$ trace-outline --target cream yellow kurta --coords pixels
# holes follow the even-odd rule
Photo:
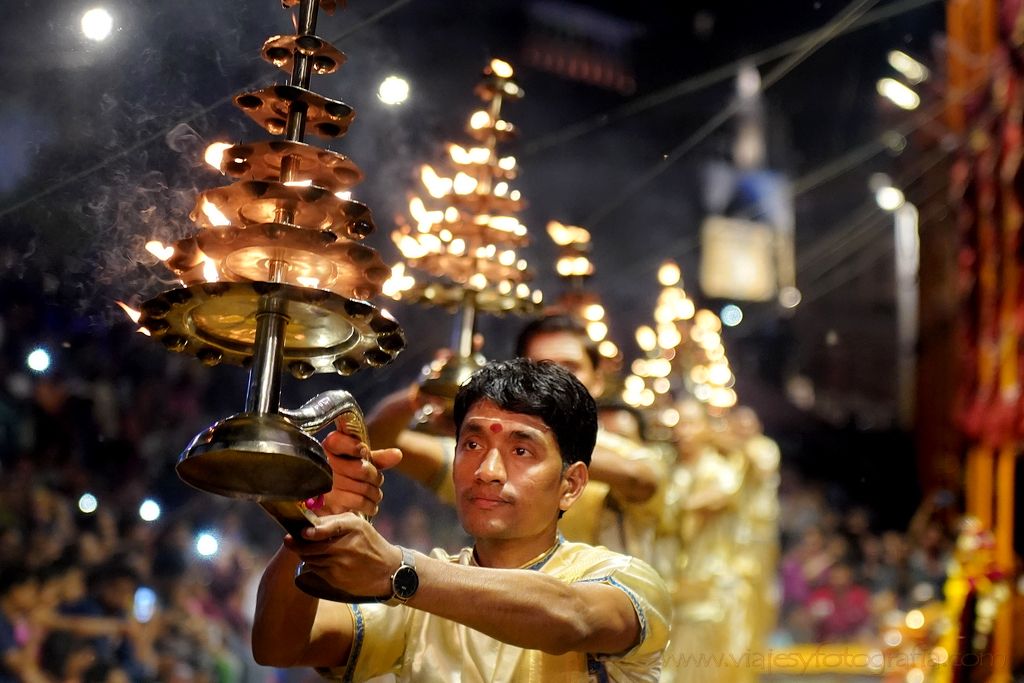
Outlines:
[[[348,666],[321,674],[338,680],[358,682],[393,672],[398,682],[425,683],[570,683],[596,681],[641,683],[657,681],[671,618],[671,601],[665,584],[649,565],[630,557],[611,552],[605,548],[560,540],[552,549],[520,568],[548,574],[566,582],[600,582],[620,588],[634,604],[641,626],[641,641],[627,653],[619,655],[590,654],[577,652],[556,655],[510,646],[465,626],[407,606],[351,605],[355,635]],[[475,565],[471,548],[453,556],[436,549],[431,556],[465,565]]]
[[[647,464],[657,470],[659,484],[656,493],[644,503],[631,503],[619,500],[607,483],[593,479],[589,481],[582,495],[565,514],[559,523],[559,530],[570,540],[600,546],[653,563],[655,559],[655,537],[664,497],[668,467],[658,453],[647,447],[600,427],[597,434],[597,446],[611,451],[628,461]]]

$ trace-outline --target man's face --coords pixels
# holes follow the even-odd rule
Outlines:
[[[559,510],[567,508],[576,497],[570,493],[573,487],[563,475],[562,460],[554,434],[539,417],[504,411],[491,401],[481,400],[470,408],[462,424],[453,467],[458,513],[464,529],[475,539],[497,540],[530,539],[554,532]]]
[[[574,374],[593,396],[599,396],[603,388],[603,380],[586,352],[585,343],[579,336],[571,332],[547,332],[533,336],[525,348],[525,357],[535,361],[548,360],[556,363]]]

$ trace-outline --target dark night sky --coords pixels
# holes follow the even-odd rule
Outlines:
[[[819,27],[849,5],[837,0],[785,0],[781,2],[580,2],[576,4],[420,0],[407,3],[336,43],[350,59],[339,75],[314,80],[313,88],[354,105],[359,115],[348,136],[329,145],[355,159],[368,178],[355,192],[375,213],[379,231],[368,240],[392,263],[396,254],[387,237],[421,163],[439,161],[442,141],[462,139],[461,127],[477,102],[470,92],[481,68],[495,55],[512,61],[527,97],[506,111],[523,132],[519,187],[530,204],[522,218],[535,239],[527,255],[549,300],[561,289],[553,273],[554,251],[543,231],[549,218],[585,225],[594,233],[596,275],[592,282],[610,309],[612,337],[632,353],[631,330],[649,319],[657,292],[656,267],[669,256],[681,262],[689,289],[696,289],[698,227],[703,216],[699,181],[704,164],[728,150],[733,130],[728,123],[642,189],[625,198],[621,191],[728,104],[734,86],[727,79],[634,115],[617,117],[583,136],[559,141],[569,125],[615,111],[651,93]],[[197,158],[208,141],[258,139],[266,136],[227,103],[236,91],[284,77],[257,57],[266,35],[289,32],[290,18],[277,2],[105,0],[118,28],[110,41],[86,42],[77,27],[82,10],[97,3],[7,0],[0,41],[5,90],[0,103],[0,282],[7,292],[48,282],[46,299],[88,328],[123,325],[112,299],[143,300],[171,284],[140,247],[153,236],[168,241],[187,234],[194,192],[220,182]],[[808,377],[821,397],[834,397],[841,409],[828,414],[834,425],[884,428],[893,421],[892,346],[895,336],[891,250],[877,248],[892,225],[885,216],[873,215],[874,230],[844,246],[838,238],[857,214],[873,206],[866,179],[871,172],[912,173],[918,153],[912,138],[901,158],[882,153],[795,199],[798,283],[808,301],[785,320],[769,304],[749,308],[747,322],[725,334],[740,397],[764,413],[770,430],[822,429],[819,419],[787,405],[783,388],[793,376]],[[900,47],[935,68],[944,4],[935,1],[831,40],[765,93],[769,166],[795,180],[911,118],[879,102],[874,81],[889,73],[885,52]],[[628,95],[567,79],[526,65],[526,49],[537,37],[613,55],[637,80]],[[371,398],[396,381],[408,381],[448,335],[440,313],[390,305],[409,334],[410,347],[394,366],[353,381],[357,393]],[[332,40],[391,3],[354,0],[344,12],[321,17],[319,34]],[[388,109],[375,98],[376,84],[392,71],[408,78],[413,92],[407,105]],[[518,320],[483,321],[492,357],[508,354]],[[597,28],[557,33],[537,19],[546,12],[577,18],[584,7]],[[878,11],[907,4],[882,0],[848,3]],[[924,108],[938,101],[937,85],[924,84]],[[40,324],[40,334],[61,338],[61,323]],[[613,200],[623,199],[597,223],[585,222]],[[308,397],[323,378],[287,390]],[[163,354],[138,338],[139,353]],[[240,388],[242,372],[224,370]],[[800,436],[795,449],[816,449]],[[617,48],[608,37],[627,36]]]

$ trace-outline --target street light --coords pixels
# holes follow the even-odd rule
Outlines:
[[[378,98],[385,104],[390,106],[394,106],[402,104],[407,100],[410,92],[410,86],[407,80],[399,76],[391,75],[384,79],[379,86],[377,94]]]
[[[876,87],[878,93],[888,99],[897,106],[905,110],[915,110],[920,104],[920,97],[916,92],[904,84],[892,78],[887,77],[879,80]]]
[[[893,215],[894,220],[895,268],[895,295],[897,314],[897,394],[900,423],[906,426],[912,421],[914,398],[914,376],[916,369],[915,349],[918,336],[918,307],[919,289],[918,278],[920,257],[919,216],[917,207],[883,174],[875,174],[870,181],[879,207]]]
[[[113,17],[105,8],[91,8],[83,14],[81,20],[81,28],[86,38],[97,42],[101,42],[109,37],[113,28]]]

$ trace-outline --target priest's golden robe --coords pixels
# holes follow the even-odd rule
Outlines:
[[[356,683],[392,672],[399,683],[580,683],[603,681],[615,683],[653,683],[659,680],[662,652],[667,642],[671,613],[671,601],[665,584],[649,564],[599,547],[559,540],[555,546],[520,568],[541,572],[567,582],[601,582],[622,590],[632,603],[642,628],[639,642],[629,651],[619,654],[571,652],[557,655],[511,646],[465,626],[407,606],[350,605],[355,636],[346,667],[320,672],[328,678]],[[438,549],[431,556],[464,565],[475,565],[472,549],[466,548],[455,556]]]

